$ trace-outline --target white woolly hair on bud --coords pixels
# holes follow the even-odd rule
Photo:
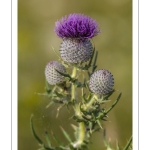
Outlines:
[[[56,61],[52,61],[48,62],[45,68],[45,75],[47,82],[51,85],[59,84],[63,82],[64,80],[64,78],[59,72],[65,73],[66,71],[65,67],[63,65]],[[55,71],[57,70],[60,72]]]

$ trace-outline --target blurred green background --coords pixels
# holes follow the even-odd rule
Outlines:
[[[18,150],[37,150],[39,147],[31,132],[29,122],[31,114],[34,114],[34,122],[35,128],[39,136],[44,140],[44,131],[48,130],[49,132],[53,131],[58,138],[65,143],[67,143],[60,129],[60,125],[72,135],[72,129],[70,125],[73,121],[68,119],[71,115],[71,110],[62,109],[58,118],[56,118],[57,109],[58,105],[54,105],[45,110],[45,107],[49,102],[47,98],[38,95],[37,93],[43,93],[45,85],[44,69],[47,62],[53,60],[57,60],[57,57],[52,50],[51,46],[55,48],[58,52],[61,40],[55,35],[54,30],[55,22],[63,16],[73,13],[82,13],[91,17],[98,22],[101,32],[99,35],[93,38],[96,48],[99,52],[98,61],[98,69],[107,69],[114,75],[115,81],[115,88],[117,91],[112,97],[112,101],[118,96],[119,92],[123,93],[121,100],[115,108],[110,112],[108,120],[110,120],[105,123],[107,139],[111,141],[113,147],[118,140],[121,146],[124,146],[132,133],[132,1],[130,0],[18,0]],[[91,139],[90,150],[104,150],[103,137],[102,132],[96,132]],[[112,104],[113,101],[109,103]]]

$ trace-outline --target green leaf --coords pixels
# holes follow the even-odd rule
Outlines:
[[[34,136],[37,141],[42,145],[44,145],[44,144],[40,138],[38,136],[35,131],[33,124],[33,115],[31,115],[30,122],[31,129]]]
[[[77,79],[72,78],[69,74],[63,73],[55,69],[58,73],[65,77],[69,78],[70,81],[74,83],[76,80]]]
[[[128,150],[128,148],[129,148],[132,141],[132,135],[129,140],[123,150]]]
[[[108,114],[114,107],[118,102],[120,100],[122,93],[120,93],[118,97],[111,107],[106,111],[104,115]]]
[[[121,150],[120,146],[119,145],[118,140],[116,143],[117,150]]]
[[[100,128],[103,129],[103,128],[100,121],[98,120],[96,121]]]
[[[52,131],[52,136],[55,141],[58,145],[63,145],[54,134]]]
[[[72,143],[71,139],[67,132],[61,127],[60,127],[64,135],[69,142]]]
[[[54,102],[52,101],[45,107],[47,108],[51,106]]]
[[[97,67],[96,63],[98,55],[98,51],[97,50],[94,58],[93,66],[92,70],[92,74],[93,73]]]
[[[79,129],[78,127],[72,124],[71,125],[74,130],[75,130],[74,135],[76,139],[78,139],[78,135]]]
[[[115,92],[114,88],[112,91],[105,96],[104,97],[103,99],[105,100],[109,100],[107,99]]]
[[[95,53],[95,47],[94,47],[91,59],[90,60],[88,65],[88,69],[90,67]]]
[[[50,89],[51,85],[46,81],[48,80],[44,81],[46,82],[46,87],[45,88],[47,93],[50,94],[51,92],[51,87]]]
[[[49,138],[48,133],[49,132],[45,131],[45,135],[46,139],[47,142],[49,147],[52,148],[51,145],[50,139]]]
[[[51,46],[52,49],[58,58],[61,59],[61,58],[54,48]]]
[[[76,131],[78,128],[78,127],[72,124],[71,123],[72,128]]]
[[[55,90],[55,95],[56,93],[57,97],[61,98],[65,96],[64,95],[59,93],[56,91]]]

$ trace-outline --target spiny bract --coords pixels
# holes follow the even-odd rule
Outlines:
[[[65,61],[69,63],[76,63],[85,62],[89,60],[92,56],[93,49],[92,42],[91,44],[90,40],[86,39],[82,40],[78,39],[64,38],[62,44],[61,42],[60,51],[61,58]]]

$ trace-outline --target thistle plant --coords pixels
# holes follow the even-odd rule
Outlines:
[[[107,109],[102,105],[106,102],[108,102],[110,96],[115,92],[114,85],[114,78],[110,71],[106,69],[98,69],[96,64],[98,56],[98,51],[96,51],[93,43],[92,38],[100,33],[100,30],[96,21],[89,17],[82,14],[71,14],[57,21],[54,30],[57,36],[61,38],[62,42],[59,49],[60,55],[58,61],[51,61],[46,65],[45,69],[46,87],[46,91],[43,95],[47,96],[49,100],[49,104],[45,107],[48,108],[55,103],[57,103],[61,106],[58,107],[70,106],[74,110],[74,114],[70,117],[74,120],[74,124],[70,124],[74,130],[75,140],[71,139],[68,133],[62,128],[61,128],[64,135],[68,141],[67,146],[62,143],[58,142],[57,138],[53,134],[53,137],[58,144],[57,146],[53,146],[50,139],[49,140],[48,131],[44,132],[48,143],[44,143],[37,134],[34,128],[33,123],[33,115],[30,120],[32,132],[34,136],[41,146],[41,150],[88,150],[90,142],[90,137],[96,132],[101,130],[104,134],[104,143],[107,149],[108,150],[114,150],[110,146],[105,137],[105,127],[103,127],[103,121],[107,121],[108,113],[113,110],[116,105],[121,97],[121,92],[118,96],[110,108]],[[122,148],[117,145],[117,150],[122,150],[132,149],[131,146],[132,136],[126,146]],[[72,71],[70,75],[68,70]]]

